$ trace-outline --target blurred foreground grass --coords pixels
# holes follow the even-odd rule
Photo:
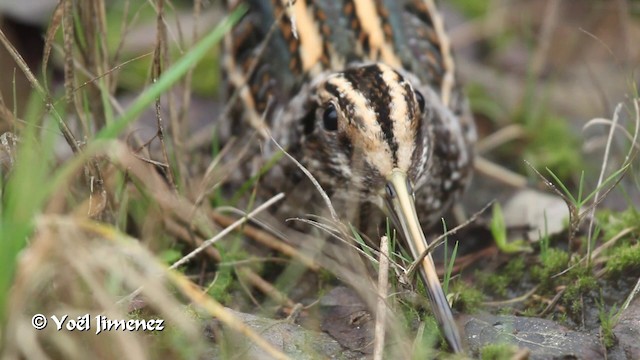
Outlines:
[[[0,226],[0,309],[4,358],[199,358],[211,350],[201,328],[200,308],[220,319],[229,328],[276,358],[283,356],[220,306],[227,306],[276,318],[293,312],[300,297],[321,298],[340,279],[368,295],[364,302],[374,305],[377,294],[365,268],[378,268],[378,250],[365,249],[368,258],[363,272],[340,273],[328,259],[320,259],[314,249],[296,249],[280,239],[290,235],[282,224],[235,224],[246,212],[229,208],[245,201],[247,213],[261,205],[251,203],[259,178],[250,179],[232,195],[223,185],[235,166],[220,161],[228,147],[208,146],[217,140],[207,126],[205,147],[190,147],[190,100],[195,90],[210,95],[219,84],[217,44],[241,14],[241,10],[216,23],[212,30],[190,26],[200,40],[191,42],[189,32],[172,24],[186,10],[162,1],[118,7],[101,0],[92,2],[64,2],[52,19],[46,41],[52,55],[44,76],[31,79],[34,90],[24,113],[17,116],[11,104],[0,101],[2,120],[8,122],[17,142],[6,136],[2,148]],[[625,210],[611,209],[596,212],[599,221],[591,233],[582,231],[591,214],[587,205],[576,206],[575,241],[567,233],[532,244],[534,254],[498,254],[474,271],[455,270],[448,290],[456,308],[466,313],[494,307],[486,303],[515,296],[513,286],[525,284],[536,291],[518,307],[503,306],[502,312],[563,319],[582,316],[586,298],[600,300],[598,285],[625,273],[635,274],[640,268],[638,212],[631,193]],[[525,95],[511,108],[488,86],[469,78],[471,103],[488,136],[511,124],[520,129],[513,142],[500,143],[487,154],[505,166],[526,174],[530,185],[543,183],[522,161],[523,157],[557,186],[580,199],[605,189],[598,187],[600,157],[595,168],[580,148],[584,134],[577,134],[568,117],[554,110],[545,77],[525,64],[520,85]],[[389,298],[394,340],[386,352],[393,355],[433,356],[441,342],[423,300],[406,290],[402,254],[392,254],[391,284],[396,291]],[[149,335],[113,333],[100,338],[87,334],[46,331],[34,332],[30,324],[32,314],[106,314],[113,318],[164,318],[170,330]],[[622,168],[634,192],[640,189],[634,146],[623,136],[613,142],[615,152],[606,168],[609,175]],[[505,32],[480,42],[487,59],[492,61],[519,36],[520,28],[506,28]],[[143,28],[154,32],[150,49],[131,51],[129,27],[151,19]],[[489,17],[490,2],[454,1],[454,5],[472,22]],[[638,97],[632,88],[621,109],[622,127],[633,137]],[[163,109],[154,119],[155,133],[146,138],[135,130],[145,111],[157,105]],[[620,304],[604,304],[598,313],[605,334],[613,325]],[[491,358],[512,354],[515,349],[501,344],[484,348],[479,355]],[[225,355],[234,356],[237,337],[214,334]],[[120,103],[120,92],[140,92],[127,107]],[[527,58],[539,47],[527,28]],[[195,19],[203,15],[203,3],[196,1],[189,14]],[[54,85],[51,67],[63,73],[63,79]],[[548,308],[549,300],[554,298],[565,309]],[[314,232],[305,244],[311,248],[319,232]],[[306,304],[303,311],[314,313],[314,303]],[[201,251],[190,258],[183,257],[201,246]],[[558,177],[553,180],[543,168],[548,168]],[[448,269],[457,269],[458,262],[450,261]],[[606,185],[618,186],[617,176]],[[357,231],[343,236],[357,238]]]

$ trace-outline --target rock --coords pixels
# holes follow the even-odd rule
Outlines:
[[[30,24],[37,24],[42,25],[46,23],[49,19],[53,10],[58,2],[55,0],[4,0],[0,2],[0,14],[6,14],[12,16]]]
[[[335,340],[325,333],[308,330],[299,325],[293,324],[283,320],[275,320],[226,309],[279,350],[293,359],[309,359],[328,358],[351,359],[360,359],[364,357],[362,353],[346,350]],[[255,359],[271,359],[268,355],[259,347],[235,332],[225,329],[224,335],[225,350],[230,351],[229,346],[234,354],[241,354],[238,358]],[[217,341],[222,329],[220,322],[214,319],[204,320],[205,331],[210,338]],[[218,359],[224,355],[216,344],[205,358]]]
[[[368,312],[366,305],[360,299],[355,291],[350,288],[344,287],[337,287],[332,290],[320,300],[320,305],[322,313],[322,323],[321,328],[346,348],[366,354],[371,354],[373,350],[373,340],[375,323],[373,315]]]
[[[564,230],[569,218],[569,209],[563,199],[558,196],[545,193],[529,189],[525,189],[515,194],[506,204],[503,212],[507,228],[516,228],[526,226],[532,228],[527,234],[530,240],[536,241],[546,234],[551,235],[559,233]]]
[[[617,339],[617,346],[624,354],[624,356],[620,358],[633,359],[640,359],[640,297],[636,297],[630,304],[628,308],[624,310],[621,314],[617,324],[614,328],[614,333]]]
[[[529,359],[604,359],[600,341],[597,336],[570,330],[550,320],[534,318],[511,316],[497,316],[488,314],[469,318],[465,322],[465,331],[469,348],[472,354],[478,355],[483,346],[490,344],[502,343],[515,345],[520,348],[525,348],[530,350]]]

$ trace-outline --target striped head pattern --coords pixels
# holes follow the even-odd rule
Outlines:
[[[406,173],[411,182],[417,182],[428,167],[431,149],[430,142],[431,132],[428,119],[430,107],[422,93],[414,88],[410,82],[398,72],[386,65],[379,63],[349,68],[323,77],[312,86],[308,114],[304,121],[304,135],[301,144],[305,166],[323,183],[330,185],[332,189],[356,188],[370,200],[378,202],[380,191],[384,191],[384,185],[393,169],[398,169]]]

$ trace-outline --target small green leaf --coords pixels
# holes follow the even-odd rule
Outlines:
[[[514,253],[525,252],[529,253],[533,251],[526,241],[520,239],[515,241],[509,242],[507,240],[507,232],[505,223],[503,213],[499,204],[495,203],[493,206],[492,219],[490,223],[490,230],[498,247],[502,252],[510,254]]]

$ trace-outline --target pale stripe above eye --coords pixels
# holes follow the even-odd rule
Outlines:
[[[390,104],[390,118],[393,125],[393,132],[395,140],[398,145],[396,157],[398,162],[397,165],[400,169],[407,170],[411,165],[411,160],[415,147],[416,127],[414,123],[414,112],[412,107],[413,103],[406,100],[413,98],[408,96],[406,82],[401,78],[399,74],[389,67],[381,65],[382,77],[387,85],[391,100]]]
[[[337,104],[346,121],[342,128],[355,149],[359,149],[368,163],[382,174],[388,174],[395,166],[405,171],[410,168],[413,154],[416,146],[417,119],[415,119],[415,100],[413,96],[413,90],[403,77],[390,67],[383,64],[377,64],[351,69],[329,77],[321,87],[325,94],[323,101],[330,101]]]

